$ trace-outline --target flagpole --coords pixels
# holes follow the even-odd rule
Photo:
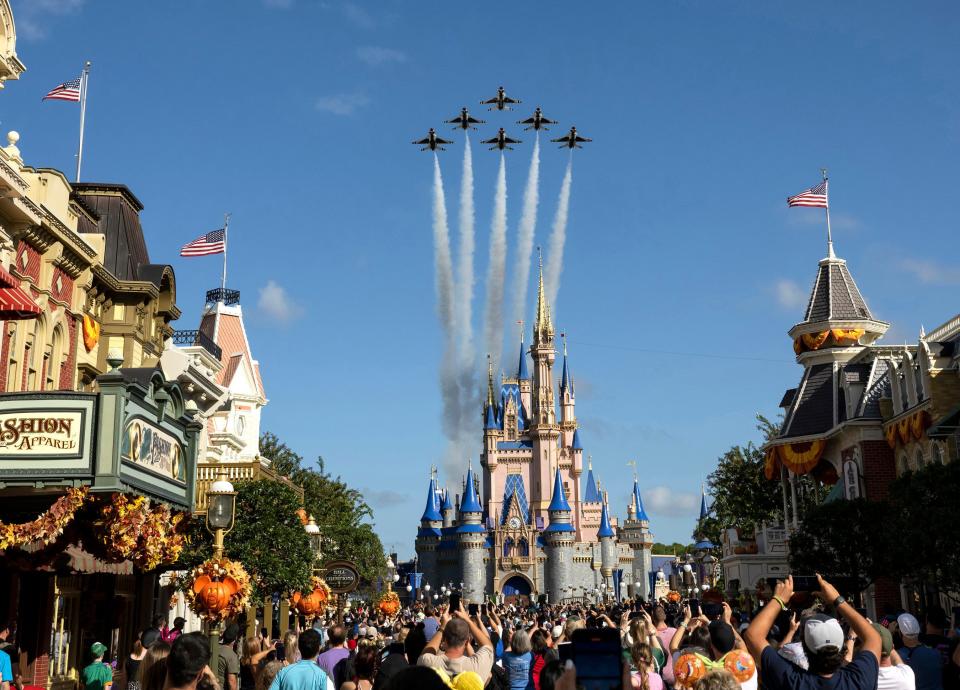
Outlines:
[[[828,249],[828,258],[835,258],[832,240],[832,234],[829,207],[829,191],[828,172],[826,168],[822,168],[821,172],[824,184],[824,192],[826,199],[826,206],[825,208],[826,214]]]
[[[81,93],[79,143],[77,157],[76,177],[74,181],[79,182],[80,178],[83,150],[85,122],[85,113],[87,97],[87,88],[91,61],[87,60],[84,65],[81,77]]]
[[[231,214],[226,212],[224,215],[224,246],[223,259],[222,278],[221,285],[222,293],[223,295],[226,288],[227,264],[228,231],[228,227]]]

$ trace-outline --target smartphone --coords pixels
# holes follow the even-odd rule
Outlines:
[[[577,684],[585,690],[620,690],[622,683],[622,657],[620,631],[613,627],[594,629],[589,628],[577,630],[573,633],[571,655],[577,670]]]
[[[456,592],[451,594],[449,598],[449,612],[452,613],[460,609],[461,603],[461,594]]]
[[[475,617],[478,613],[479,607],[477,603],[469,603],[468,606],[468,613],[470,617]]]
[[[701,613],[700,602],[698,599],[691,599],[687,601],[690,608],[691,616],[696,619]]]

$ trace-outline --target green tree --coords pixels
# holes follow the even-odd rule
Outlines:
[[[960,462],[955,461],[945,465],[929,465],[917,471],[905,473],[891,484],[889,496],[892,520],[891,531],[898,538],[891,548],[898,551],[892,559],[891,571],[894,575],[913,579],[922,584],[934,585],[944,591],[960,591],[960,530],[956,529],[957,502],[960,495]]]
[[[274,469],[304,489],[304,507],[315,519],[323,537],[323,556],[326,561],[343,559],[355,562],[362,577],[370,583],[385,572],[384,551],[379,538],[373,530],[373,512],[359,491],[349,486],[338,476],[333,476],[326,471],[324,458],[318,458],[316,468],[306,467],[302,458],[272,433],[266,432],[261,437],[261,454],[271,460]]]
[[[782,498],[780,484],[776,481],[769,481],[763,476],[764,452],[751,441],[744,445],[734,445],[718,459],[717,467],[708,477],[707,483],[713,500],[712,515],[701,527],[704,536],[715,544],[719,544],[722,530],[731,527],[738,528],[744,537],[752,537],[754,529],[764,522],[774,522],[782,519]],[[779,425],[760,414],[756,416],[758,429],[764,435],[764,444],[779,435]]]
[[[299,497],[289,486],[269,480],[238,483],[235,522],[233,530],[226,535],[224,549],[226,556],[243,564],[253,580],[255,598],[261,599],[274,593],[286,593],[305,589],[309,586],[313,562],[313,555],[305,530],[296,512],[300,507]],[[201,520],[195,520],[191,526],[190,540],[179,561],[190,568],[212,556],[212,539]]]
[[[790,564],[792,572],[804,574],[820,573],[829,578],[850,578],[859,592],[879,577],[889,575],[893,565],[892,548],[901,535],[895,535],[892,529],[890,506],[885,502],[862,499],[850,500],[841,499],[820,504],[808,510],[801,521],[800,528],[790,536]]]
[[[681,555],[693,551],[693,545],[691,544],[686,545],[675,542],[671,544],[666,544],[657,542],[653,544],[651,553],[658,555],[665,555],[669,554],[676,555]]]

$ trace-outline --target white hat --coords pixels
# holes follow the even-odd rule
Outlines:
[[[367,631],[367,627],[361,626],[358,631],[358,636],[362,637],[366,636]]]
[[[816,614],[807,619],[804,629],[804,640],[808,648],[813,652],[817,652],[826,647],[842,648],[844,640],[844,633],[840,624],[836,619],[822,614]]]
[[[902,635],[910,637],[918,636],[920,632],[920,625],[918,619],[910,613],[903,613],[897,617],[897,621],[898,627]]]
[[[563,629],[559,624],[553,627],[551,632],[553,639],[559,639],[563,633]]]

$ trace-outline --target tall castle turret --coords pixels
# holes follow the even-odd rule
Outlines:
[[[617,569],[618,563],[618,558],[617,547],[615,541],[615,534],[610,524],[606,495],[603,496],[604,500],[602,504],[601,517],[600,525],[597,532],[597,536],[599,540],[601,549],[601,574],[604,580],[605,585],[610,586],[612,583],[613,572]]]
[[[651,551],[653,543],[653,536],[649,530],[649,519],[644,508],[637,479],[635,477],[630,503],[628,507],[628,517],[620,529],[620,540],[628,544],[633,549],[632,576],[634,587],[634,595],[645,599],[649,598],[650,590],[649,574],[652,570],[652,564]]]
[[[437,564],[437,548],[440,542],[443,519],[441,515],[436,481],[435,477],[431,474],[425,508],[422,515],[416,541],[416,547],[421,567],[424,572],[436,572]]]
[[[550,602],[560,602],[564,597],[564,587],[570,580],[570,575],[576,531],[571,522],[571,509],[565,494],[560,469],[556,469],[552,498],[547,510],[550,522],[544,533],[544,541],[546,549],[545,583]]]
[[[456,530],[459,554],[460,573],[463,581],[463,597],[474,602],[483,601],[486,578],[484,563],[484,551],[486,539],[486,530],[482,522],[482,510],[477,493],[473,471],[471,466],[467,473],[463,496],[460,505],[459,523]]]

